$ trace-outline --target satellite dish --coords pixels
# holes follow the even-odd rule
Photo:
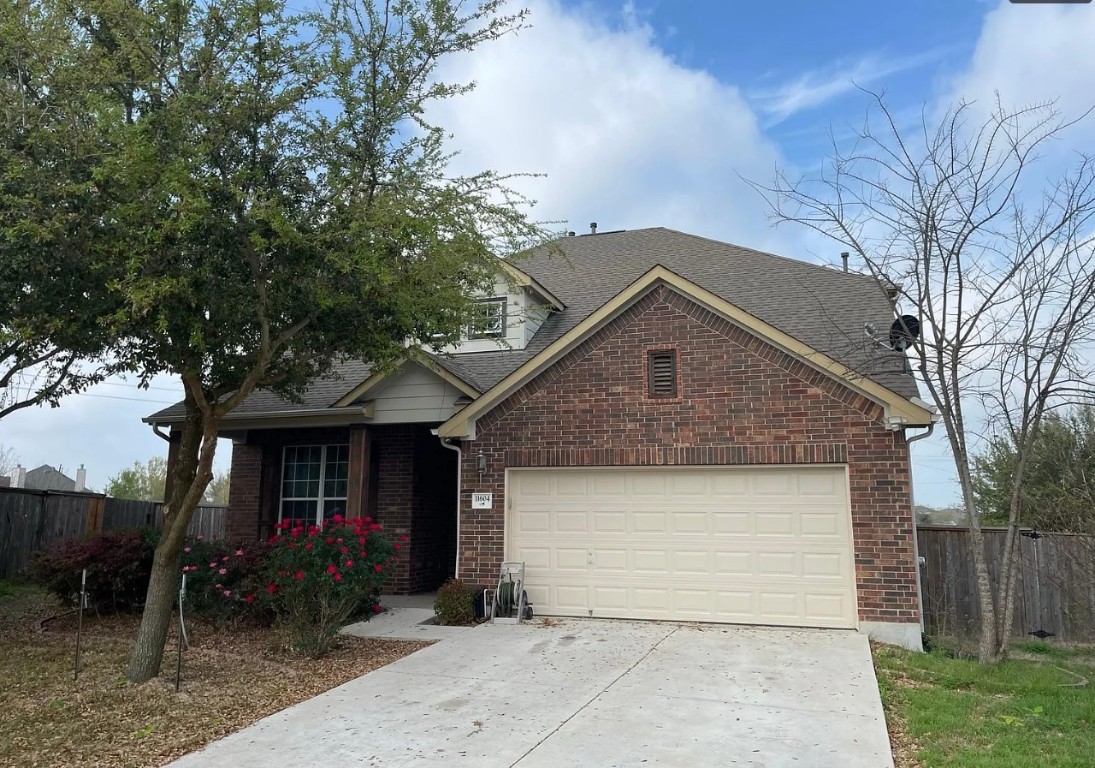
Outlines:
[[[897,351],[904,352],[920,334],[920,321],[913,315],[901,315],[891,326],[889,334],[890,346]]]

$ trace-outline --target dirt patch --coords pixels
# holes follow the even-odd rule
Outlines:
[[[46,622],[44,631],[38,629],[39,620],[57,614],[60,607],[46,597],[21,595],[0,597],[0,701],[0,766],[158,766],[275,712],[419,650],[430,643],[342,637],[332,653],[317,661],[290,653],[283,635],[268,629],[242,628],[221,631],[207,624],[193,623],[187,628],[192,647],[183,652],[182,692],[174,692],[176,645],[173,631],[160,678],[138,686],[129,685],[125,679],[126,660],[138,626],[138,617],[84,615],[81,675],[73,680],[76,616],[68,615]]]

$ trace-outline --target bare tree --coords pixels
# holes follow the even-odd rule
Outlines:
[[[0,476],[11,476],[14,470],[20,463],[19,459],[13,448],[0,444]]]
[[[931,401],[939,412],[954,459],[970,533],[981,615],[978,657],[987,664],[1006,654],[1015,564],[995,590],[990,578],[975,499],[972,469],[972,445],[992,417],[1002,418],[1025,436],[1036,431],[1047,410],[1077,395],[1082,373],[1081,348],[1091,332],[1092,218],[1095,214],[1095,165],[1082,155],[1065,179],[1043,191],[1029,189],[1040,153],[1075,122],[1063,119],[1052,103],[1011,110],[997,101],[985,117],[969,102],[958,103],[933,123],[924,115],[914,130],[904,130],[879,94],[872,94],[873,106],[849,150],[834,144],[832,161],[816,176],[792,179],[780,171],[771,186],[755,185],[769,200],[775,221],[801,223],[847,246],[871,274],[894,287],[902,311],[918,318],[922,335],[909,349]],[[1020,523],[1021,503],[1012,508],[1011,531]],[[1022,476],[1015,483],[1016,500],[1022,498]]]

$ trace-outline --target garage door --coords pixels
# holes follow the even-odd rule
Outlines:
[[[525,561],[527,590],[538,614],[850,628],[857,626],[851,529],[844,468],[838,467],[796,468],[705,468],[514,470],[508,472],[507,559]]]

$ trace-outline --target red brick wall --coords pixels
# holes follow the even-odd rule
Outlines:
[[[373,480],[377,483],[376,508],[371,514],[383,526],[385,534],[397,542],[402,535],[410,537],[412,533],[414,507],[413,490],[415,425],[386,425],[371,428],[372,450],[377,455],[376,466],[378,470]],[[386,593],[407,594],[412,590],[411,565],[407,552],[413,541],[401,545],[401,554],[391,578],[385,586]]]
[[[233,441],[228,508],[226,519],[226,539],[233,542],[253,541],[258,534],[258,521],[260,517],[263,446]]]
[[[860,618],[866,621],[916,622],[918,615],[907,456],[902,434],[884,429],[881,408],[859,394],[668,289],[658,288],[478,421],[476,440],[466,442],[461,508],[460,577],[481,585],[495,581],[503,550],[505,468],[525,466],[592,466],[820,463],[848,463]],[[669,400],[648,398],[644,382],[647,349],[679,347],[680,397]],[[496,501],[491,511],[470,509],[471,491],[493,492]],[[488,471],[480,475],[472,458],[485,453]]]

